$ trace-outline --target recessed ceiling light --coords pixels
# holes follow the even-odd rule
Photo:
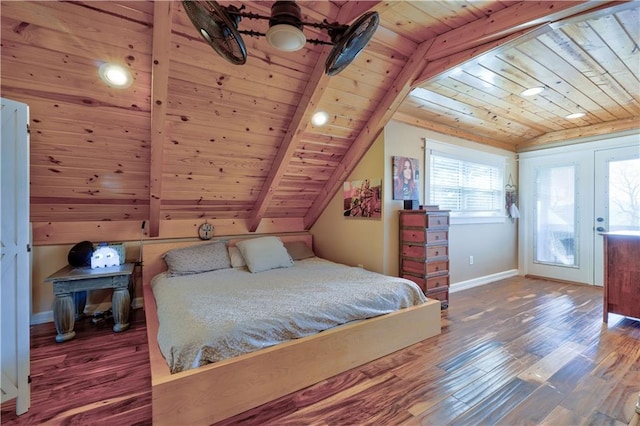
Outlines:
[[[586,115],[584,112],[579,112],[577,113],[573,113],[566,116],[564,117],[567,119],[573,119],[580,118]]]
[[[99,74],[101,78],[104,82],[110,86],[118,88],[125,88],[130,86],[133,80],[131,75],[129,71],[124,67],[116,64],[104,63],[99,68]]]
[[[317,127],[323,126],[328,123],[329,117],[328,113],[324,111],[317,111],[312,117],[311,121],[314,126],[319,126]]]
[[[522,94],[520,95],[529,97],[530,96],[534,96],[540,93],[544,90],[544,87],[534,87],[525,90],[520,93]]]

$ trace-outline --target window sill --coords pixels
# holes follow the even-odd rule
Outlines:
[[[478,224],[504,223],[506,222],[506,216],[496,217],[484,217],[462,216],[455,216],[451,215],[450,220],[450,225]]]

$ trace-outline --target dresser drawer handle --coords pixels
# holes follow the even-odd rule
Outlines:
[[[436,234],[435,239],[438,240],[439,238],[438,234],[437,236]]]
[[[436,251],[435,254],[436,256],[439,255],[439,251]]]

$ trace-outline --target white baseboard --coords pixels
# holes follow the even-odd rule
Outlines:
[[[504,271],[498,273],[476,278],[470,280],[464,281],[450,285],[449,293],[463,290],[487,284],[503,279],[513,277],[518,275],[518,269],[514,269],[512,270]]]
[[[30,325],[42,324],[50,322],[53,322],[53,311],[45,311],[43,312],[35,313],[31,315],[30,321]],[[86,305],[85,309],[85,313],[92,315],[95,312],[102,312],[107,310],[111,308],[111,303],[106,302],[104,303],[96,304],[92,304]],[[143,298],[141,297],[133,299],[132,306],[133,309],[137,309],[143,307]]]

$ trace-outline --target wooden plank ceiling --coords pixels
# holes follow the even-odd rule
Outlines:
[[[116,222],[131,230],[148,220],[150,237],[194,236],[194,226],[206,219],[217,225],[219,234],[309,229],[389,120],[395,119],[451,135],[517,152],[572,138],[638,129],[640,120],[639,47],[639,2],[503,1],[468,1],[410,1],[300,1],[304,21],[349,23],[368,9],[380,13],[380,25],[373,39],[350,66],[336,76],[328,77],[322,72],[330,47],[308,44],[300,52],[284,53],[270,47],[264,38],[243,37],[249,55],[245,66],[235,66],[224,60],[203,41],[187,17],[180,2],[121,1],[3,2],[1,12],[2,43],[1,96],[28,103],[31,116],[31,214],[36,242],[62,242],[76,238],[69,230],[83,223]],[[117,62],[131,69],[135,82],[127,89],[110,88],[99,79],[96,68],[103,62]],[[269,16],[273,1],[244,2],[249,11]],[[308,122],[316,110],[328,111],[330,122],[318,128]],[[267,21],[243,19],[239,28],[266,32]],[[307,38],[329,39],[325,32],[305,26]],[[523,97],[522,90],[538,86],[545,90],[537,96]],[[566,115],[584,111],[584,117],[571,120]]]

